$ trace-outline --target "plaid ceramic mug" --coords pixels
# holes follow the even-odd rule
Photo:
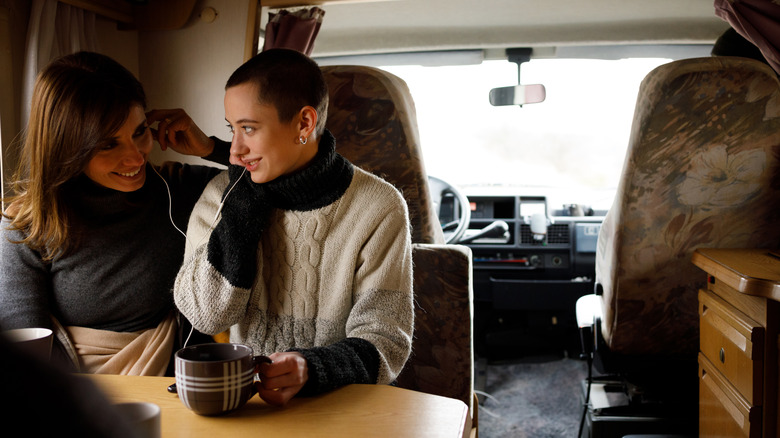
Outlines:
[[[272,362],[267,356],[254,356],[252,348],[246,345],[230,343],[206,343],[183,348],[175,353],[175,368],[176,390],[181,401],[194,412],[201,415],[220,415],[240,408],[257,392],[253,383],[257,367],[262,362]]]

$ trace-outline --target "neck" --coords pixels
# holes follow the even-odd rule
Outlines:
[[[266,193],[271,204],[279,208],[291,210],[309,210],[322,207],[333,202],[341,196],[349,185],[353,174],[352,164],[335,151],[335,139],[327,130],[324,135],[312,144],[314,154],[305,167],[291,174],[280,177],[273,181],[261,185]]]

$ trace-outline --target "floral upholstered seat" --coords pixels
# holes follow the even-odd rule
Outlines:
[[[777,248],[780,243],[780,84],[773,70],[763,63],[745,58],[713,57],[676,61],[659,67],[650,73],[641,84],[625,164],[615,200],[605,219],[599,236],[596,260],[596,281],[602,292],[602,335],[610,351],[631,355],[693,355],[694,359],[698,346],[697,290],[704,285],[706,275],[691,263],[692,252],[699,247],[756,247]]]
[[[473,409],[472,292],[470,248],[460,245],[445,245],[442,230],[436,213],[433,209],[420,148],[414,104],[406,84],[398,77],[376,68],[356,66],[323,66],[323,70],[329,89],[329,103],[327,127],[337,139],[337,151],[356,165],[385,179],[401,191],[408,204],[412,230],[416,314],[412,356],[397,380],[398,386],[462,400]]]

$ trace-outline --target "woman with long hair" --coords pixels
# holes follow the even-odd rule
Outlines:
[[[13,195],[5,199],[0,241],[0,327],[7,329],[23,327],[47,327],[57,333],[52,355],[55,361],[72,364],[74,369],[84,372],[163,375],[167,371],[171,353],[182,340],[181,328],[187,325],[175,310],[171,289],[183,257],[188,216],[203,189],[219,168],[168,162],[158,167],[148,162],[156,133],[161,146],[226,164],[227,150],[219,158],[214,152],[214,142],[207,138],[183,111],[150,112],[148,121],[160,120],[156,131],[150,128],[145,111],[146,99],[142,85],[129,71],[108,56],[90,52],[81,52],[57,58],[40,73],[34,89],[30,115],[19,165],[13,181]]]

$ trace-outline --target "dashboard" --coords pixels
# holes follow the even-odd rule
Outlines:
[[[575,302],[581,296],[593,292],[595,271],[595,254],[598,235],[605,212],[592,210],[578,205],[566,205],[559,209],[550,209],[544,196],[480,196],[468,195],[471,221],[460,243],[472,248],[475,315],[475,348],[478,356],[495,359],[503,359],[549,352],[556,354],[579,354],[579,339],[576,325]]]
[[[543,277],[563,275],[574,277],[591,275],[592,271],[598,234],[603,217],[579,215],[572,217],[570,209],[548,212],[545,197],[501,196],[483,197],[469,196],[471,215],[469,227],[464,236],[467,239],[478,234],[480,230],[498,221],[507,223],[507,232],[502,235],[477,238],[463,244],[471,246],[476,269],[502,269],[536,271]],[[532,229],[533,218],[541,215],[545,221],[543,229]]]

